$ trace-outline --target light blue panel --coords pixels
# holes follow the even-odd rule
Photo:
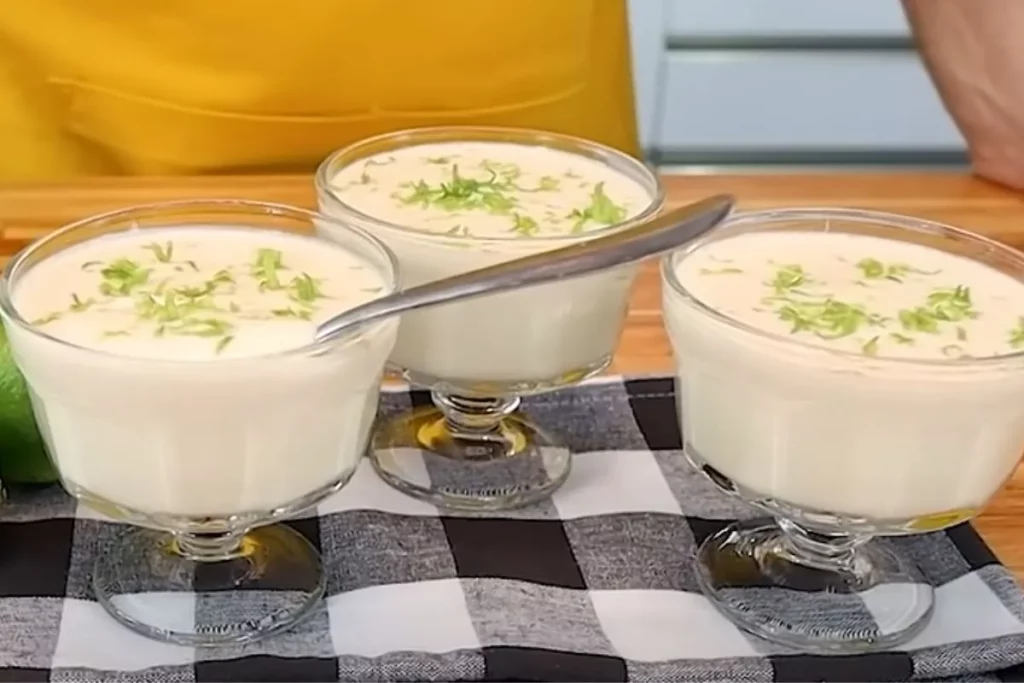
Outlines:
[[[657,118],[664,77],[664,64],[666,53],[666,42],[665,33],[667,8],[666,3],[672,0],[629,0],[628,4],[638,124],[642,147],[647,150],[653,142],[657,126]]]
[[[831,37],[901,37],[908,34],[908,29],[899,0],[664,0],[667,5],[668,35],[674,37],[736,37],[767,38],[789,36],[820,38]]]
[[[708,50],[670,52],[667,57],[663,108],[654,141],[657,148],[671,150],[801,150],[816,149],[913,151],[963,149],[963,140],[944,109],[929,78],[915,53],[908,51],[775,51]]]

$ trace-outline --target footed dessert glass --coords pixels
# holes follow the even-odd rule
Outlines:
[[[933,610],[934,592],[911,558],[885,537],[935,532],[975,517],[1017,467],[1024,445],[1024,354],[1024,331],[1017,317],[1024,308],[1024,254],[960,229],[910,217],[845,209],[784,209],[734,214],[712,233],[662,260],[664,315],[677,366],[677,391],[686,459],[715,485],[771,517],[729,525],[704,540],[698,551],[698,578],[708,598],[732,621],[757,636],[812,652],[855,653],[902,644],[924,628]],[[743,308],[745,295],[765,291],[752,309]],[[887,305],[900,311],[893,315],[875,315]]]
[[[402,492],[447,508],[497,510],[523,506],[549,497],[570,473],[571,452],[519,409],[522,397],[576,385],[608,366],[624,321],[637,266],[631,265],[601,273],[404,314],[390,364],[415,386],[430,389],[431,402],[379,421],[370,453],[374,467],[383,479]],[[411,130],[364,140],[330,155],[315,176],[321,212],[364,228],[387,244],[399,259],[404,286],[414,286],[532,254],[572,245],[644,220],[661,210],[664,195],[656,175],[640,162],[618,151],[581,139],[529,130],[497,128],[452,127]],[[333,226],[325,225],[324,236],[333,237]],[[632,198],[616,206],[616,197]]]
[[[196,647],[248,642],[289,627],[311,612],[324,593],[324,571],[318,551],[301,533],[280,522],[310,508],[348,483],[364,451],[376,409],[381,376],[397,332],[397,321],[386,321],[331,342],[313,345],[311,322],[307,344],[298,326],[296,343],[285,351],[230,356],[229,336],[217,341],[213,317],[194,319],[207,325],[186,326],[178,314],[187,308],[214,317],[228,308],[203,297],[214,289],[235,297],[234,283],[250,277],[250,255],[207,250],[201,230],[237,233],[263,247],[282,247],[285,262],[268,260],[260,276],[285,284],[290,249],[329,263],[360,263],[387,295],[396,285],[395,260],[383,245],[360,230],[294,207],[244,201],[215,200],[174,202],[133,207],[76,222],[30,245],[7,265],[0,288],[0,308],[16,362],[28,382],[34,411],[64,487],[87,507],[132,528],[99,551],[91,581],[97,600],[122,624],[149,637]],[[156,310],[168,326],[177,325],[176,349],[204,350],[208,358],[144,357],[135,352],[162,333],[103,332],[111,348],[79,346],[52,335],[45,320],[28,320],[20,309],[34,289],[69,285],[32,278],[33,270],[83,249],[133,238],[150,242],[157,261],[86,262],[69,270],[68,279],[87,271],[106,278],[100,288],[79,289],[69,300],[71,311],[124,303],[124,310]],[[204,259],[239,264],[234,276],[219,270],[210,289],[182,287],[172,294],[157,281],[164,274],[203,275]],[[271,319],[247,318],[242,299],[233,344],[259,343],[284,329]],[[332,224],[333,243],[315,237],[317,225]],[[211,355],[206,343],[225,347],[224,357]]]

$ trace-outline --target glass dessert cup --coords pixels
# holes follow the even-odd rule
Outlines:
[[[121,233],[212,226],[259,231],[259,240],[316,234],[316,225],[334,220],[287,206],[233,200],[173,202],[134,207],[76,222],[32,244],[8,264],[0,288],[0,307],[16,363],[25,376],[44,439],[66,490],[90,508],[133,527],[99,552],[91,579],[96,598],[118,622],[147,637],[195,647],[249,642],[290,627],[312,611],[325,592],[324,571],[319,553],[302,534],[279,522],[307,510],[348,483],[365,449],[376,410],[381,377],[397,331],[397,321],[385,322],[331,342],[270,354],[193,360],[124,356],[63,341],[23,318],[13,298],[24,276],[51,256],[91,240]],[[346,249],[376,271],[390,292],[397,284],[394,258],[384,246],[364,232],[336,224],[333,243],[316,240],[326,250]]]
[[[404,314],[390,365],[410,383],[430,390],[432,402],[377,422],[370,458],[378,474],[390,485],[414,497],[451,509],[494,511],[524,506],[547,498],[568,478],[571,465],[571,451],[519,409],[522,397],[572,386],[601,372],[610,362],[623,324],[637,267],[629,266],[589,276]],[[665,199],[657,176],[641,163],[617,151],[581,139],[523,129],[448,127],[412,130],[368,139],[334,153],[322,164],[315,178],[321,212],[362,227],[382,240],[398,257],[404,286],[412,286],[575,243],[624,228],[659,212]],[[642,187],[647,203],[638,214],[616,224],[571,236],[473,236],[430,232],[380,220],[347,203],[331,182],[339,171],[386,153],[428,143],[501,143],[553,149],[583,157]],[[473,226],[474,216],[465,214],[466,225]],[[330,238],[333,228],[325,226],[325,235]]]
[[[825,653],[854,653],[888,648],[908,641],[926,626],[933,610],[933,591],[913,561],[887,538],[941,530],[974,518],[1016,469],[1024,445],[1024,352],[986,358],[914,359],[865,355],[812,345],[757,329],[705,305],[682,283],[677,269],[684,260],[713,241],[767,231],[850,233],[921,245],[971,259],[1024,283],[1024,255],[988,239],[951,227],[911,217],[844,209],[787,209],[734,214],[710,235],[662,259],[664,316],[677,364],[677,391],[686,459],[720,489],[774,518],[732,524],[704,540],[697,553],[697,574],[704,593],[725,616],[751,634],[801,650]]]

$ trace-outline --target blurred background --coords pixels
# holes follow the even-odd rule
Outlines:
[[[688,173],[794,170],[965,169],[965,143],[943,107],[914,47],[899,0],[863,0],[836,2],[810,0],[629,0],[638,112],[642,142],[651,162]]]

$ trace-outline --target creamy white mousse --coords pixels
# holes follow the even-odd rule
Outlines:
[[[444,142],[409,146],[362,159],[338,170],[321,196],[321,211],[358,222],[388,244],[400,261],[405,286],[421,284],[539,252],[559,248],[625,222],[647,210],[656,199],[650,188],[611,166],[585,156],[544,146],[495,142]],[[499,392],[502,386],[543,384],[605,362],[617,342],[636,268],[628,267],[597,275],[407,314],[403,318],[392,361],[422,378],[438,378],[460,386],[490,384]],[[400,228],[364,220],[368,217]]]
[[[739,485],[757,494],[803,508],[889,522],[907,522],[936,515],[964,516],[984,505],[1013,471],[1024,449],[1024,368],[1020,359],[1001,363],[993,358],[1024,349],[1024,284],[977,261],[918,244],[844,233],[780,231],[742,234],[709,242],[673,259],[677,280],[696,300],[725,317],[760,332],[747,331],[709,315],[666,284],[664,291],[665,321],[678,363],[678,388],[686,448]],[[966,363],[990,357],[989,365]]]
[[[398,329],[395,322],[381,324],[315,355],[300,350],[312,342],[316,322],[388,292],[387,273],[361,255],[326,241],[268,230],[197,226],[116,233],[75,245],[36,264],[14,283],[13,306],[41,335],[8,323],[14,357],[32,389],[34,407],[63,478],[69,485],[138,513],[209,518],[271,510],[294,502],[351,474],[360,458],[376,408],[380,376]]]

